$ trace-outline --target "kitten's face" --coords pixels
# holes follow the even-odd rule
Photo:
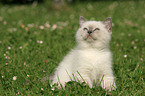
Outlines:
[[[88,21],[83,24],[82,25],[79,29],[80,38],[81,38],[86,41],[97,41],[95,40],[99,39],[100,34],[101,35],[104,28],[103,29],[104,25],[100,22],[92,21]]]
[[[112,21],[111,23],[111,18],[109,18],[104,21],[86,21],[82,16],[80,19],[80,27],[77,32],[76,37],[77,41],[80,43],[80,42],[93,43],[102,42],[106,42],[103,44],[106,44],[109,40],[110,42],[111,36],[111,25]]]

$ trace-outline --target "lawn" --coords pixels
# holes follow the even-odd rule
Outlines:
[[[144,96],[145,82],[145,29],[145,15],[144,11],[145,7],[145,1],[141,1],[111,2],[112,1],[104,2],[106,1],[90,2],[84,2],[73,4],[67,4],[63,6],[53,6],[47,3],[27,5],[0,5],[0,96],[13,96],[17,95],[36,96],[34,95],[43,96],[41,95],[48,96],[54,95],[67,96],[101,96],[105,95],[120,96]],[[113,53],[113,69],[117,86],[117,90],[109,92],[104,90],[99,85],[91,89],[87,86],[75,82],[71,82],[67,83],[65,90],[51,90],[48,80],[41,82],[42,78],[47,77],[53,72],[59,63],[68,52],[76,45],[75,40],[75,34],[79,26],[79,16],[83,16],[89,20],[99,20],[103,21],[108,17],[112,17],[113,22],[111,46],[111,49]],[[78,86],[74,86],[75,83]]]

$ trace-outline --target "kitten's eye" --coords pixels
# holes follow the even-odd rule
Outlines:
[[[88,31],[88,29],[86,28],[82,29],[85,31]]]
[[[95,31],[99,31],[101,29],[97,28],[95,29],[93,30]]]

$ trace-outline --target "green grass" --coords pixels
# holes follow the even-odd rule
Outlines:
[[[99,2],[82,3],[70,5],[66,5],[61,7],[54,8],[50,7],[47,3],[35,6],[29,5],[0,5],[0,96],[28,95],[32,96],[37,95],[42,96],[40,95],[48,96],[52,95],[69,96],[96,96],[108,95],[117,96],[143,96],[145,87],[145,30],[145,15],[144,11],[145,7],[145,1],[136,2],[132,1],[122,2],[105,2],[97,1]],[[113,25],[112,32],[113,30],[111,45],[111,49],[113,53],[114,60],[113,69],[116,80],[117,90],[115,91],[107,92],[100,87],[99,86],[91,89],[87,86],[83,86],[83,84],[79,84],[75,82],[68,82],[65,90],[59,90],[57,89],[53,91],[49,85],[49,81],[41,82],[41,78],[48,76],[52,73],[59,63],[63,58],[75,45],[75,33],[79,26],[79,16],[83,16],[89,20],[104,20],[108,17],[112,17],[113,21]],[[17,80],[13,80],[13,76],[17,76]],[[57,25],[57,29],[51,27],[55,27],[55,23]],[[41,29],[40,26],[44,26],[45,27]],[[47,28],[46,25],[51,24]],[[39,41],[43,41],[43,43],[39,43]],[[124,55],[128,55],[125,59]],[[74,86],[75,83],[78,86]]]

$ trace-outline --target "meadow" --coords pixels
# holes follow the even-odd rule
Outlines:
[[[113,96],[145,96],[144,90],[145,88],[145,23],[145,15],[144,11],[145,7],[145,1],[141,0],[142,1],[126,1],[122,2],[112,1],[84,2],[72,4],[68,4],[61,6],[57,6],[45,3],[40,4],[18,5],[4,5],[0,4],[0,96],[13,96],[17,95],[24,96],[36,96],[34,95],[43,96],[59,95],[62,96],[106,96],[104,95]],[[94,87],[92,89],[85,85],[74,82],[68,82],[66,86],[65,90],[51,90],[48,79],[42,82],[42,78],[47,77],[53,72],[59,63],[68,52],[73,49],[76,44],[75,39],[75,34],[79,26],[79,16],[84,16],[88,20],[104,21],[108,17],[112,17],[113,24],[112,31],[112,39],[110,45],[113,55],[113,69],[116,83],[117,87],[117,90],[108,92],[103,89],[99,86]]]

